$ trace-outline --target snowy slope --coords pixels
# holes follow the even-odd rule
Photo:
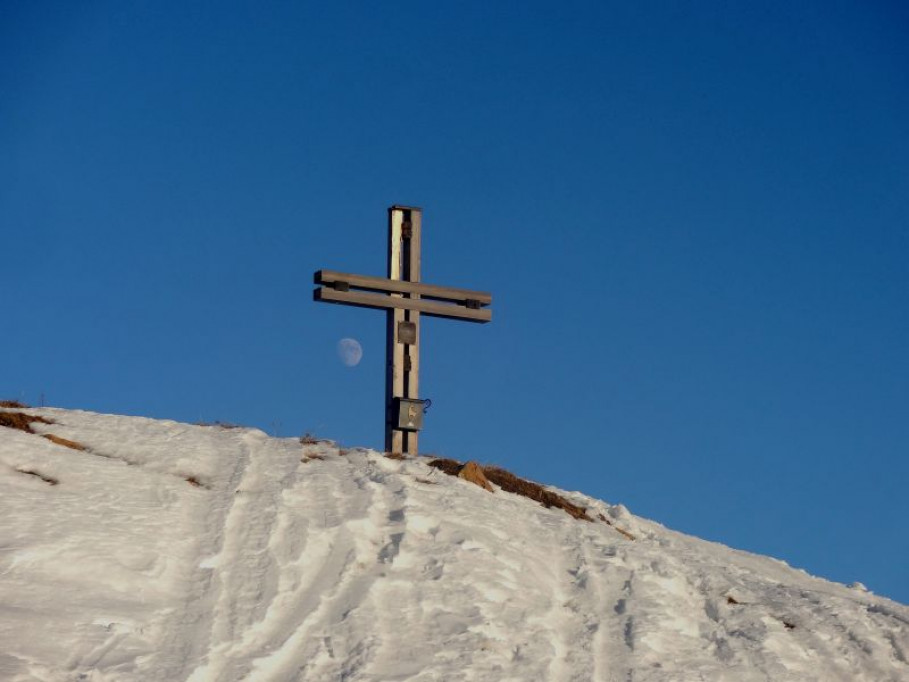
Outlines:
[[[780,562],[675,533],[611,505],[576,494],[565,494],[615,524],[585,522],[498,489],[494,494],[416,461],[393,461],[369,450],[340,451],[329,443],[304,446],[294,439],[275,439],[253,429],[228,429],[52,409],[31,410],[56,422],[32,425],[36,434],[0,428],[0,680],[194,682],[317,680],[594,680],[630,682],[707,680],[754,681],[909,681],[909,607],[797,571]],[[41,438],[48,432],[87,446],[83,453]],[[616,526],[637,537],[629,541]]]

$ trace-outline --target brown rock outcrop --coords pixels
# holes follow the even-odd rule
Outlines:
[[[468,461],[460,470],[458,477],[473,483],[493,493],[493,488],[487,479],[483,471],[482,467],[473,461]]]

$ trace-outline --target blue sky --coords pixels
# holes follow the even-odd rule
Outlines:
[[[492,291],[494,321],[484,326],[432,319],[423,326],[422,395],[433,399],[421,445],[428,452],[500,464],[529,477],[617,502],[673,528],[781,559],[809,571],[909,602],[909,305],[909,11],[902,3],[866,2],[742,3],[197,3],[169,2],[5,3],[0,10],[0,259],[7,321],[0,339],[0,394],[27,402],[189,421],[229,420],[288,437],[308,431],[352,445],[382,446],[384,322],[381,312],[311,303],[311,273],[319,267],[384,276],[386,207],[398,203],[424,207],[423,281]],[[342,336],[360,339],[365,357],[355,369],[340,363],[334,346]]]

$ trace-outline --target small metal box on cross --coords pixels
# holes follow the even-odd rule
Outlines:
[[[383,278],[320,270],[314,274],[314,283],[321,285],[312,292],[315,301],[386,310],[386,365],[385,450],[390,453],[416,455],[418,451],[418,432],[422,427],[424,402],[419,397],[419,335],[421,315],[449,318],[484,323],[491,321],[491,293],[423,284],[420,280],[420,256],[422,213],[420,208],[394,205],[388,209],[388,277]]]

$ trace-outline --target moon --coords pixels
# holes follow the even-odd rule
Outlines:
[[[337,345],[337,350],[339,357],[343,364],[349,367],[353,367],[358,365],[362,358],[363,352],[361,345],[356,339],[350,338],[342,338]]]

